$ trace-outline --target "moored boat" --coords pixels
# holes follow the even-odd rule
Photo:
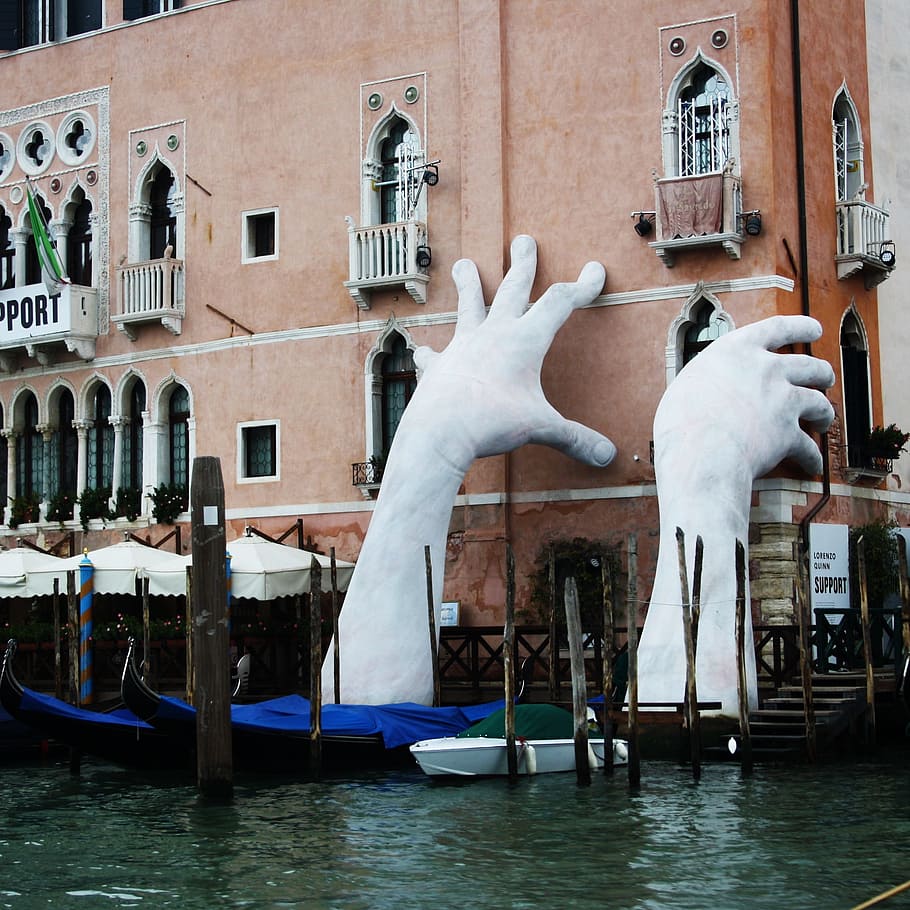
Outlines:
[[[152,769],[170,769],[190,766],[191,754],[177,742],[146,723],[129,710],[123,709],[107,712],[87,710],[34,691],[22,685],[15,675],[13,665],[17,642],[9,640],[0,669],[0,704],[12,718],[46,738],[64,744],[81,753],[95,756],[120,765]]]
[[[425,773],[433,777],[479,777],[508,775],[508,757],[504,726],[504,711],[497,711],[459,735],[419,741],[410,747],[411,754]],[[517,769],[520,774],[535,774],[574,771],[576,767],[573,717],[569,712],[552,705],[518,704],[515,709],[515,725]],[[605,740],[601,732],[589,734],[587,760],[592,769],[603,769],[605,760]],[[613,765],[627,765],[628,748],[625,740],[613,739]]]

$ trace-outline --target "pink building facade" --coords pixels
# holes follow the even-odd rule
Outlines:
[[[417,381],[412,354],[420,344],[442,349],[453,333],[457,300],[449,272],[458,258],[474,258],[490,296],[505,272],[510,238],[529,232],[540,247],[536,295],[595,259],[608,270],[603,294],[562,329],[543,367],[543,389],[558,410],[607,434],[619,447],[616,462],[599,471],[537,446],[475,464],[460,493],[450,528],[444,600],[459,602],[463,625],[501,623],[507,544],[516,552],[519,606],[531,617],[529,577],[548,542],[578,538],[620,546],[637,534],[642,595],[646,599],[657,546],[657,511],[650,452],[651,424],[661,394],[687,360],[718,334],[776,313],[809,312],[826,328],[812,352],[831,361],[837,373],[827,483],[786,465],[754,488],[751,592],[756,618],[789,620],[799,522],[823,500],[815,520],[859,524],[881,514],[907,524],[907,495],[885,486],[890,467],[867,450],[867,431],[882,420],[877,286],[891,274],[889,218],[872,170],[863,3],[851,0],[854,28],[840,28],[825,3],[731,2],[408,2],[241,0],[19,0],[0,19],[1,232],[0,406],[6,459],[3,540],[26,537],[48,547],[73,533],[77,548],[109,542],[125,529],[157,541],[171,529],[153,518],[156,497],[185,493],[195,455],[221,457],[230,540],[248,523],[276,536],[299,519],[316,546],[356,560],[397,419]],[[43,286],[25,203],[33,187],[73,282],[55,298]],[[95,490],[118,517],[85,519]]]

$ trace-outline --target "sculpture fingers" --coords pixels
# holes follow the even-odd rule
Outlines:
[[[537,247],[534,239],[526,235],[519,235],[512,242],[510,252],[510,267],[498,289],[494,298],[490,313],[491,318],[509,317],[518,318],[525,312],[529,304],[530,294],[536,273],[537,259]]]
[[[602,292],[606,278],[606,273],[602,263],[590,262],[584,266],[575,282],[553,284],[540,298],[526,315],[525,320],[549,343],[574,310],[589,304]]]
[[[835,375],[832,367],[828,362],[808,355],[798,354],[774,354],[773,356],[779,359],[780,370],[790,383],[794,385],[817,389],[823,389],[830,388],[835,383]]]
[[[772,352],[788,345],[810,343],[819,339],[822,334],[821,324],[814,318],[802,315],[777,315],[742,327],[718,340],[722,341],[726,338],[756,343]]]
[[[471,259],[461,259],[454,264],[452,270],[452,276],[458,295],[458,313],[455,334],[472,330],[484,322],[486,314],[481,282],[476,265]]]
[[[569,456],[595,467],[604,467],[612,461],[616,454],[616,447],[606,436],[578,422],[565,419],[553,409],[552,418],[544,428],[531,434],[530,442],[548,445]]]
[[[806,433],[797,428],[791,447],[787,455],[798,464],[807,474],[814,475],[821,474],[823,469],[822,455],[816,442]]]
[[[797,404],[797,411],[799,418],[813,430],[817,432],[826,432],[834,418],[834,410],[832,405],[825,395],[817,389],[803,388],[794,388]]]
[[[420,346],[414,352],[413,357],[415,365],[419,373],[424,374],[431,368],[434,361],[438,358],[439,354],[428,346]]]

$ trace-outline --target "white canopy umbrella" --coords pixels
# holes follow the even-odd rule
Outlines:
[[[322,590],[329,590],[331,558],[327,556],[273,542],[254,535],[246,535],[227,543],[227,551],[231,557],[231,597],[261,600],[270,600],[280,597],[306,593],[310,590],[310,575],[312,560],[316,559],[323,571]],[[149,580],[149,594],[180,596],[185,593],[185,566],[191,563],[191,557],[184,557],[183,566],[150,567],[145,573]],[[345,591],[353,573],[354,563],[336,559],[336,575],[338,590]]]
[[[41,576],[40,580],[33,580],[32,573],[46,569],[53,569],[65,561],[59,557],[26,547],[18,547],[0,551],[0,597],[12,597],[46,595],[53,594],[53,575]],[[59,590],[65,593],[65,581],[60,585]]]
[[[66,573],[78,569],[86,555],[94,567],[93,580],[93,592],[100,594],[119,594],[132,595],[137,593],[136,584],[144,572],[153,567],[186,566],[185,557],[149,546],[133,540],[125,540],[119,543],[83,554],[59,560],[59,565],[40,568],[28,574],[28,587],[52,584],[55,577],[60,579],[60,590],[66,590]]]

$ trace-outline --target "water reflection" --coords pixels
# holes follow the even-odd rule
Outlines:
[[[415,770],[322,784],[239,778],[231,804],[207,804],[184,779],[146,779],[100,764],[85,763],[81,777],[73,779],[64,765],[0,767],[5,824],[0,831],[0,907],[301,908],[516,908],[594,907],[699,910],[850,907],[910,877],[910,778],[905,754],[891,761],[816,767],[760,767],[746,780],[735,765],[708,765],[698,785],[678,766],[656,763],[643,766],[641,792],[630,795],[623,772],[579,790],[570,774],[527,779],[512,787],[500,780],[440,787]],[[910,908],[910,894],[889,901],[888,910]]]

